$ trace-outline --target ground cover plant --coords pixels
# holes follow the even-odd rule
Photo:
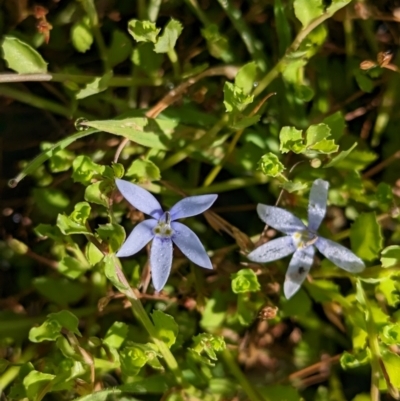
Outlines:
[[[293,401],[298,400],[372,401],[400,399],[400,283],[400,233],[398,201],[400,190],[399,81],[400,5],[397,1],[305,0],[74,0],[56,1],[3,0],[0,4],[1,51],[0,98],[1,103],[0,136],[0,392],[3,400],[205,400]]]

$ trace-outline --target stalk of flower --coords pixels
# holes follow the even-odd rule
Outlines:
[[[131,205],[151,218],[143,221],[136,225],[117,253],[117,257],[125,257],[133,255],[140,251],[145,245],[152,241],[150,253],[150,264],[153,285],[156,291],[161,291],[168,279],[171,270],[173,251],[173,242],[187,258],[197,265],[207,269],[212,269],[212,263],[198,237],[191,229],[175,220],[200,214],[210,208],[217,198],[216,194],[187,197],[176,203],[170,211],[164,212],[160,204],[152,194],[139,186],[124,180],[116,179],[116,184],[120,192]]]
[[[248,259],[255,262],[266,263],[280,259],[293,253],[286,275],[284,285],[284,293],[287,299],[291,297],[298,291],[309,272],[314,260],[315,248],[337,266],[351,273],[358,273],[365,269],[365,263],[351,251],[345,247],[335,242],[319,236],[317,231],[326,213],[329,182],[317,178],[313,183],[310,194],[308,209],[308,227],[299,219],[291,213],[279,207],[258,204],[257,211],[260,218],[267,224],[277,230],[283,232],[286,236],[275,239],[260,246],[248,254]]]

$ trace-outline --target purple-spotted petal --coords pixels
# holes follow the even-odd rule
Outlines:
[[[136,185],[125,180],[116,179],[116,184],[119,190],[126,200],[133,206],[137,209],[144,213],[149,215],[156,219],[159,219],[163,213],[161,206],[154,196],[146,190],[137,185]]]
[[[284,294],[287,299],[291,298],[300,288],[303,282],[307,276],[311,267],[312,266],[315,252],[315,248],[313,246],[309,246],[303,249],[299,249],[294,253],[289,265],[286,275],[284,285]]]
[[[364,270],[365,266],[364,262],[351,251],[347,248],[333,241],[321,237],[316,241],[315,245],[320,252],[328,259],[337,266],[349,272],[354,273],[358,273]]]
[[[280,259],[294,252],[296,248],[291,237],[292,236],[285,236],[270,241],[264,244],[257,248],[247,255],[248,259],[252,261],[257,262],[264,263]]]
[[[150,256],[150,263],[152,278],[153,285],[156,291],[161,291],[165,285],[168,279],[171,270],[172,262],[172,257],[173,249],[172,242],[170,238],[161,238],[156,236],[153,240],[151,247]]]
[[[183,199],[177,202],[170,210],[170,215],[172,220],[175,220],[183,218],[189,217],[200,214],[210,208],[217,198],[218,195],[212,194],[208,195],[192,196]]]
[[[292,234],[295,232],[301,231],[307,229],[304,225],[301,220],[296,217],[291,213],[283,209],[277,207],[261,204],[257,204],[257,211],[259,216],[265,223],[273,228],[282,232],[286,234]]]
[[[175,244],[182,252],[187,258],[197,265],[209,269],[213,268],[211,261],[206,252],[202,244],[196,234],[190,229],[186,226],[178,222],[172,222],[171,225],[174,232],[172,239]]]
[[[151,219],[143,221],[136,225],[128,237],[119,250],[116,254],[117,257],[123,257],[130,256],[140,251],[154,236],[153,229],[157,224],[157,220]]]
[[[321,223],[325,216],[326,212],[327,202],[329,183],[321,179],[316,179],[313,184],[310,193],[308,209],[308,223],[309,229],[313,231],[317,231]]]

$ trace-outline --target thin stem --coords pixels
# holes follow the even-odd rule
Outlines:
[[[99,76],[87,75],[79,75],[59,73],[28,74],[7,73],[2,73],[0,76],[0,83],[30,82],[41,82],[48,81],[61,82],[72,81],[76,83],[86,84],[102,77]],[[110,87],[119,87],[142,86],[160,86],[165,84],[166,80],[161,78],[138,77],[126,76],[128,77],[120,76],[116,76],[111,78],[107,85]]]
[[[240,35],[249,53],[257,64],[261,71],[267,71],[267,64],[263,49],[262,43],[258,40],[255,37],[249,26],[246,23],[244,19],[240,10],[232,6],[231,1],[229,0],[217,0],[229,18]]]
[[[287,56],[296,51],[309,34],[312,31],[326,20],[330,18],[337,10],[335,9],[331,9],[312,21],[308,26],[304,28],[299,32],[291,45],[287,50],[285,54],[281,59],[269,72],[259,83],[253,92],[254,96],[258,96],[281,72],[287,61]]]
[[[243,390],[251,401],[264,401],[260,394],[256,390],[251,384],[241,370],[236,361],[232,355],[231,351],[225,349],[221,354],[224,361],[231,373],[241,386]]]
[[[174,48],[167,52],[168,56],[173,68],[174,76],[177,80],[180,76],[180,67],[177,53],[176,52]]]
[[[161,0],[151,0],[149,1],[148,10],[148,17],[151,22],[155,22],[157,19],[159,12],[161,4]]]
[[[208,18],[207,16],[200,7],[197,1],[198,0],[185,0],[186,3],[192,11],[196,14],[197,18],[201,21],[201,23],[205,26],[211,25],[212,23]]]

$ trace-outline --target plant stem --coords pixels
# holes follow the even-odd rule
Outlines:
[[[151,22],[155,22],[157,19],[159,12],[159,11],[161,4],[161,0],[151,0],[149,1],[148,10],[148,17]]]
[[[200,7],[197,1],[198,0],[185,0],[186,3],[189,7],[196,15],[197,17],[204,26],[208,26],[212,24],[210,20],[209,20],[207,16]]]
[[[313,20],[308,26],[301,29],[295,38],[291,45],[287,50],[285,54],[280,60],[268,73],[259,83],[253,92],[254,96],[258,96],[281,72],[286,63],[289,55],[297,50],[301,44],[306,38],[309,34],[312,31],[326,20],[330,18],[336,11],[344,6],[340,7],[329,7],[327,12],[326,12],[319,17]],[[222,0],[218,0],[221,2]]]
[[[171,49],[167,54],[172,65],[175,79],[179,79],[180,75],[180,67],[177,53],[176,53],[175,49]]]
[[[267,69],[267,64],[262,47],[263,47],[261,42],[255,38],[253,33],[250,28],[246,23],[240,10],[231,5],[231,0],[217,0],[229,18],[240,35],[249,53],[260,69],[264,73]]]
[[[221,354],[224,361],[226,365],[232,374],[241,386],[243,390],[251,401],[265,401],[258,393],[248,380],[241,370],[236,361],[233,357],[231,352],[226,348]]]

